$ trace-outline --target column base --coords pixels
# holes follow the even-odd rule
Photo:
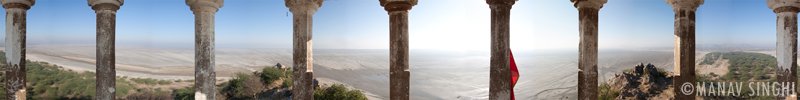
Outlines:
[[[393,100],[409,100],[409,87],[410,71],[406,70],[402,70],[404,71],[390,71],[390,99]]]
[[[292,99],[295,100],[309,100],[313,99],[314,90],[313,77],[313,72],[300,72],[301,76],[299,77],[295,77],[294,82],[294,84],[292,94]]]
[[[675,100],[694,100],[696,99],[695,95],[696,96],[697,85],[695,82],[695,77],[691,75],[686,75],[682,76],[673,76],[673,84],[674,92],[673,90]]]

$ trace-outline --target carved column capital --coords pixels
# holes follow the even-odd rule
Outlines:
[[[509,6],[513,5],[516,1],[519,1],[517,0],[486,0],[487,4],[492,5],[505,5]]]
[[[223,7],[224,3],[223,4],[224,0],[187,0],[185,1],[188,7],[189,6],[190,6],[190,10],[196,13],[197,12],[213,12],[213,13],[217,12],[219,8]]]
[[[312,14],[316,12],[318,8],[322,6],[323,0],[285,0],[285,3],[286,7],[290,8],[290,12],[294,13],[298,13]]]
[[[489,5],[492,10],[505,9],[510,10],[512,6],[513,5],[514,5],[517,0],[486,0],[487,4]]]
[[[774,14],[775,13],[788,12],[793,12],[795,13],[800,12],[800,0],[767,0],[767,4],[768,8],[773,9]]]
[[[29,8],[35,4],[35,0],[0,0],[0,4],[2,4],[4,9],[19,8],[24,9],[26,10],[31,9]]]
[[[696,11],[696,10],[700,5],[704,4],[704,0],[666,0],[664,1],[668,4],[670,4],[674,11],[678,11],[678,9],[690,9],[692,11]]]
[[[595,8],[599,9],[603,7],[603,4],[607,3],[607,0],[570,0],[573,4],[574,2],[574,6],[579,9],[582,8]]]
[[[413,8],[412,7],[412,6],[417,5],[418,0],[378,0],[380,1],[380,5],[384,7],[385,10],[389,12],[396,11],[407,11]]]
[[[88,5],[92,7],[93,10],[97,11],[106,10],[117,11],[123,4],[124,0],[86,0],[88,1]]]

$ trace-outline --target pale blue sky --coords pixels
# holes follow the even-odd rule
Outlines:
[[[427,49],[488,50],[490,41],[490,10],[484,0],[420,0],[418,5],[414,6],[409,15],[410,49]],[[226,0],[224,5],[216,14],[216,48],[292,48],[292,15],[285,6],[283,0]],[[314,16],[313,28],[314,48],[321,49],[389,49],[388,17],[387,12],[378,4],[378,0],[326,0]],[[127,0],[118,12],[116,37],[118,46],[143,46],[173,48],[194,48],[194,16],[183,0]],[[599,11],[599,45],[601,49],[623,49],[673,46],[673,12],[671,7],[662,0],[611,0]],[[748,44],[756,46],[775,47],[775,14],[767,8],[765,0],[707,0],[698,8],[696,22],[697,44]],[[513,7],[511,13],[511,49],[554,49],[559,48],[578,49],[578,12],[569,0],[520,0]],[[95,14],[85,0],[37,0],[36,4],[27,13],[28,44],[95,44]]]

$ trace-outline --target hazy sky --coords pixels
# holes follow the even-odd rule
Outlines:
[[[490,41],[490,9],[484,0],[421,0],[409,13],[410,49],[455,49],[488,50]],[[226,0],[224,5],[216,14],[216,48],[292,48],[292,15],[282,0]],[[314,49],[389,49],[388,13],[379,5],[378,0],[332,0],[324,2],[321,8],[314,14],[313,31]],[[194,48],[194,16],[183,0],[127,0],[117,13],[116,38],[118,46],[142,46],[176,48]],[[611,0],[599,11],[599,45],[601,49],[663,47],[672,47],[674,38],[673,34],[674,14],[671,7],[662,0]],[[705,4],[698,7],[696,21],[697,44],[748,44],[756,46],[775,47],[775,14],[766,5],[766,0],[705,0]],[[513,7],[511,13],[511,49],[533,49],[578,48],[578,12],[569,0],[520,0]],[[27,36],[28,44],[95,44],[95,14],[85,0],[37,0],[36,4],[27,12]]]

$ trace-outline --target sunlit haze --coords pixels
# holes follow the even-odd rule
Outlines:
[[[484,0],[423,0],[409,12],[410,49],[439,49],[488,50],[490,37],[490,10]],[[228,0],[216,14],[216,44],[218,48],[291,48],[292,35],[291,14],[285,6],[283,0]],[[313,35],[315,49],[388,49],[388,15],[379,4],[377,0],[332,0],[324,2],[322,7],[314,14]],[[193,14],[182,0],[157,1],[153,0],[132,0],[126,1],[117,14],[117,46],[142,46],[172,48],[193,48],[194,34]],[[609,2],[599,12],[599,49],[616,48],[624,49],[658,47],[673,47],[673,14],[671,6],[659,0],[626,0]],[[765,2],[756,0],[708,0],[697,12],[697,44],[746,44],[765,47],[774,47],[775,39],[775,14],[766,6]],[[578,48],[578,13],[571,2],[564,0],[523,0],[516,3],[511,10],[511,49],[535,49]],[[28,44],[93,44],[95,40],[95,13],[85,2],[71,1],[40,0],[28,12]]]

